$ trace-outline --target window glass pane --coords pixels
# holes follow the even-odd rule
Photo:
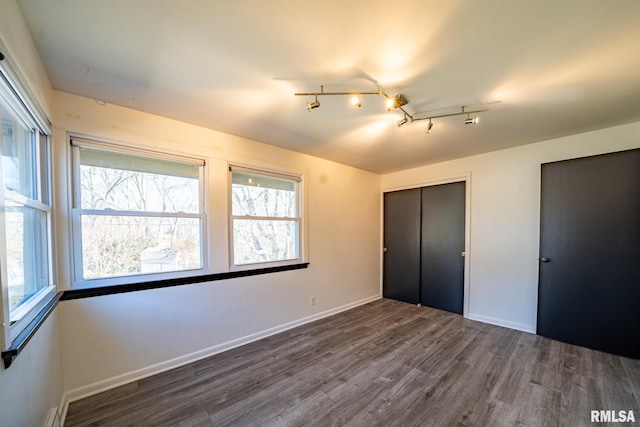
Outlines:
[[[93,279],[141,274],[189,270],[202,268],[201,249],[201,226],[199,218],[180,218],[133,216],[81,215],[82,231],[82,259],[84,279]]]
[[[234,219],[233,224],[233,233],[234,261],[236,265],[278,261],[298,259],[298,221],[274,220],[252,220]]]
[[[47,235],[46,230],[47,224],[46,213],[32,208],[14,205],[7,200],[5,217],[7,260],[7,269],[9,304],[11,310],[16,308],[28,299],[32,295],[50,284],[47,272],[48,259],[47,252]]]
[[[288,217],[297,217],[296,188],[297,182],[293,180],[237,171],[232,171],[232,214],[238,216]]]
[[[134,211],[199,213],[200,207],[199,166],[179,162],[81,147],[80,154],[81,209],[110,209]]]
[[[35,177],[37,172],[34,131],[25,127],[15,116],[9,108],[0,100],[0,111],[2,135],[2,163],[5,187],[20,193],[29,198],[37,200],[36,185],[36,181]]]

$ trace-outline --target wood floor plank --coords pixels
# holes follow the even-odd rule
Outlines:
[[[469,320],[448,312],[383,299],[378,301],[305,325],[179,368],[71,403],[65,426],[347,426],[473,426],[477,425],[510,426],[590,425],[590,410],[632,410],[640,420],[640,361],[629,359],[566,344],[529,334]]]

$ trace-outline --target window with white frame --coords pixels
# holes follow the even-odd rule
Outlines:
[[[74,188],[72,217],[73,229],[75,284],[93,286],[127,283],[168,278],[205,268],[204,160],[136,149],[72,137]]]
[[[48,122],[36,112],[27,95],[20,90],[19,79],[3,66],[0,70],[0,120],[2,161],[1,165],[0,222],[0,274],[2,285],[2,303],[3,325],[4,347],[22,331],[37,312],[38,308],[45,304],[55,291],[52,281],[50,250],[50,216],[49,159]]]
[[[279,263],[301,259],[301,214],[300,191],[301,177],[257,170],[236,166],[230,166],[231,182],[231,237],[230,241],[232,265],[239,266],[253,264],[278,262]]]

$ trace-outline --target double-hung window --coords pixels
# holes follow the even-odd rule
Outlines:
[[[300,195],[301,177],[257,170],[236,166],[230,166],[231,180],[231,237],[230,241],[231,251],[231,262],[233,266],[240,266],[264,263],[289,263],[301,260],[302,256],[301,233],[301,204]]]
[[[74,282],[77,287],[88,287],[139,282],[201,273],[206,266],[205,241],[204,160],[148,151],[72,137],[74,188],[72,216],[74,253]]]
[[[23,90],[13,68],[5,65],[9,58],[5,58],[0,69],[0,120],[2,161],[0,165],[0,272],[2,292],[0,297],[3,329],[0,334],[4,337],[2,347],[6,348],[37,314],[38,308],[44,305],[55,292],[52,280],[50,249],[50,218],[49,157],[48,124]]]

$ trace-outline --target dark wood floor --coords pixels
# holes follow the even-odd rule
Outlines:
[[[65,426],[103,425],[116,426],[344,426],[435,426],[458,425],[499,426],[505,425],[548,426],[590,425],[591,409],[633,410],[636,419],[640,419],[640,362],[554,341],[530,334],[472,321],[447,312],[384,299],[155,376],[70,404]]]

